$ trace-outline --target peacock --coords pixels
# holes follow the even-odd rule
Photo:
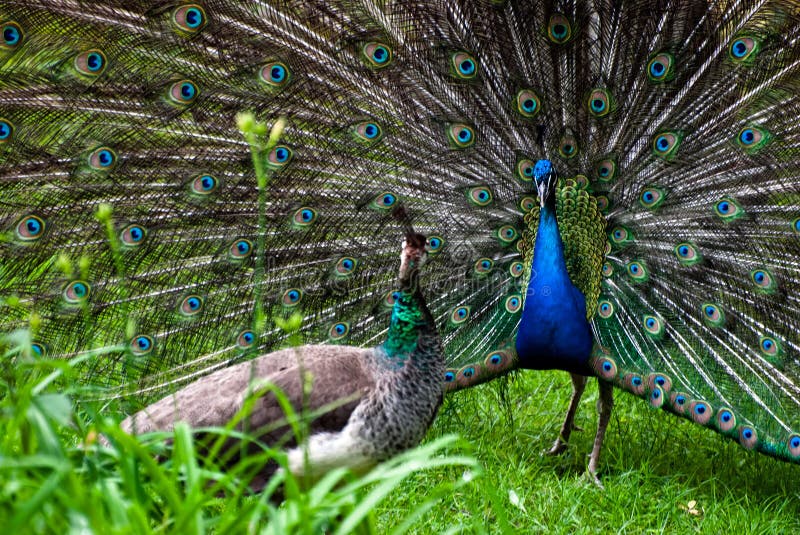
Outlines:
[[[294,476],[316,481],[332,468],[345,466],[359,472],[367,471],[383,460],[420,442],[444,398],[444,357],[440,338],[417,281],[418,271],[425,258],[426,237],[410,233],[403,245],[397,291],[386,340],[374,349],[327,344],[288,348],[222,369],[193,382],[125,419],[120,425],[125,431],[141,433],[159,430],[172,430],[176,421],[185,421],[195,428],[222,426],[235,419],[251,397],[256,399],[252,409],[236,426],[273,445],[297,444],[293,437],[283,438],[289,431],[283,407],[274,392],[260,392],[267,384],[279,388],[298,415],[304,410],[322,413],[309,422],[308,444],[288,451],[288,468]],[[260,491],[278,467],[268,463],[250,484]],[[232,440],[229,449],[236,448]]]
[[[600,419],[588,470],[595,473],[615,387],[769,456],[800,463],[800,122],[800,8],[791,0],[528,0],[409,0],[152,0],[148,1],[6,0],[0,6],[0,195],[2,330],[28,329],[32,352],[45,358],[81,360],[81,380],[100,396],[129,398],[134,405],[218,370],[284,348],[291,337],[277,325],[287,317],[300,316],[302,343],[373,347],[385,340],[395,294],[396,240],[409,225],[425,236],[428,261],[420,278],[447,360],[442,380],[448,393],[477,385],[520,369],[558,369],[570,372],[575,392],[553,454],[564,450],[587,377],[600,379]],[[286,119],[282,136],[252,157],[234,117],[244,109],[270,124]]]

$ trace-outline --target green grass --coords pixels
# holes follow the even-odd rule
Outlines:
[[[568,375],[562,372],[522,372],[504,390],[494,383],[451,396],[429,434],[430,439],[449,433],[459,433],[471,443],[484,472],[482,478],[455,493],[413,529],[415,533],[441,533],[457,522],[473,521],[473,532],[502,533],[505,522],[513,533],[748,533],[800,533],[800,467],[748,452],[735,443],[711,431],[648,406],[637,398],[615,390],[616,405],[601,457],[601,477],[606,490],[599,489],[586,478],[585,469],[596,427],[597,382],[591,381],[575,422],[585,430],[572,433],[569,451],[558,457],[542,455],[557,436],[571,391]],[[425,488],[441,480],[461,476],[452,469],[421,473],[403,484],[393,498],[383,503],[378,516],[383,526],[391,526]],[[509,497],[512,491],[518,496],[518,505],[513,505]],[[500,508],[491,501],[492,493],[501,499]]]

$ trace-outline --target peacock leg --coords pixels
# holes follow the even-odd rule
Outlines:
[[[573,424],[578,405],[586,386],[587,381],[587,377],[575,374],[570,374],[573,386],[573,392],[563,425],[557,438],[553,446],[547,453],[549,455],[557,455],[562,453],[566,450],[568,441],[572,431],[576,429],[581,430]]]
[[[597,408],[599,416],[598,421],[598,426],[591,455],[588,466],[588,472],[595,484],[602,488],[604,488],[597,475],[600,454],[605,433],[609,422],[613,407],[613,384],[602,380],[598,380],[599,386],[599,396],[597,404]]]

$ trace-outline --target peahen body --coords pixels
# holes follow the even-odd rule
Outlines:
[[[158,430],[171,430],[176,422],[183,420],[195,428],[227,425],[242,410],[248,397],[257,395],[257,401],[236,426],[268,444],[296,444],[286,424],[286,413],[271,390],[258,396],[257,391],[267,385],[278,387],[297,415],[307,411],[321,414],[310,422],[308,444],[289,449],[288,468],[295,475],[316,480],[332,468],[345,466],[358,471],[368,470],[378,462],[417,444],[421,440],[434,417],[443,398],[444,357],[441,342],[416,279],[425,255],[425,236],[410,234],[403,246],[397,292],[386,341],[372,349],[328,344],[288,348],[222,369],[199,379],[125,419],[120,425],[125,431],[141,433]],[[251,485],[261,490],[276,467],[268,464]]]
[[[594,471],[611,405],[612,385],[771,456],[800,461],[800,300],[800,11],[795,2],[776,0],[365,2],[343,1],[165,1],[91,2],[51,0],[0,4],[0,194],[2,327],[33,327],[33,351],[56,358],[86,355],[84,379],[121,394],[157,392],[216,369],[282,347],[286,335],[262,319],[302,311],[304,342],[374,346],[384,338],[391,308],[396,236],[404,231],[391,213],[402,203],[414,228],[428,236],[429,263],[421,279],[448,358],[444,379],[450,391],[475,385],[519,368],[571,371],[576,393],[554,452],[563,449],[587,375],[601,378],[601,419],[590,467]],[[234,115],[245,108],[265,119],[287,116],[285,135],[265,158],[272,178],[262,197]]]

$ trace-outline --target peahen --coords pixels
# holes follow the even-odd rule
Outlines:
[[[288,453],[288,468],[295,475],[315,480],[334,467],[345,466],[361,472],[372,468],[376,463],[419,443],[438,410],[444,394],[444,358],[441,341],[418,284],[419,269],[426,256],[424,235],[410,234],[403,245],[397,290],[386,341],[373,349],[328,344],[288,348],[222,369],[195,381],[125,419],[120,425],[125,431],[141,433],[157,430],[171,430],[177,421],[185,421],[195,428],[227,425],[246,404],[246,400],[268,384],[279,387],[297,415],[304,410],[321,414],[310,422],[308,446],[291,448]],[[275,394],[268,391],[259,396],[236,426],[269,444],[285,444],[289,430],[285,413]],[[262,489],[277,466],[266,465],[251,484],[256,489]]]
[[[392,305],[396,238],[404,228],[391,214],[402,204],[414,229],[426,235],[429,261],[421,280],[442,339],[448,367],[443,379],[451,390],[477,385],[517,368],[556,368],[572,372],[575,393],[554,453],[564,448],[587,375],[601,378],[601,419],[589,469],[595,471],[615,386],[740,442],[744,447],[788,461],[800,462],[800,293],[800,8],[784,0],[529,1],[127,1],[27,0],[0,4],[0,194],[2,329],[31,327],[34,352],[56,358],[84,356],[84,380],[119,395],[159,393],[208,372],[283,347],[287,336],[269,320],[301,310],[303,342],[374,346],[384,339]],[[243,108],[268,121],[286,115],[288,123],[280,142],[263,155],[270,186],[259,190],[248,150],[233,118]]]

